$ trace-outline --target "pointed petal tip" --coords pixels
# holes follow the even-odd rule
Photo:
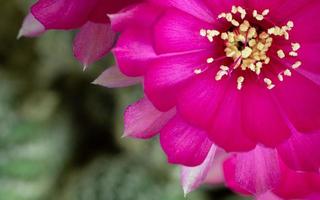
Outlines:
[[[189,188],[185,186],[184,187],[183,185],[182,190],[183,188],[184,198],[187,198],[187,195],[191,192],[190,188]]]
[[[85,63],[83,65],[83,69],[82,69],[84,73],[87,69],[88,69],[89,65]]]
[[[129,137],[128,133],[124,132],[122,136],[121,135],[121,139],[128,138]]]
[[[18,33],[17,39],[19,39],[22,37],[35,37],[41,34],[46,30],[44,26],[30,13],[25,17],[25,18],[21,27]]]
[[[24,36],[22,30],[22,29],[21,27],[18,33],[16,38],[17,40],[22,39],[20,38]]]

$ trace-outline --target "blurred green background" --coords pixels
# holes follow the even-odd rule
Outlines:
[[[113,62],[111,56],[96,64],[86,72],[82,72],[81,65],[73,58],[71,45],[74,32],[51,31],[38,38],[33,39],[23,38],[16,41],[16,35],[32,1],[24,0],[0,0],[0,150],[0,200],[46,200],[50,199],[61,200],[181,200],[185,199],[179,183],[179,174],[178,167],[167,164],[165,156],[160,148],[156,138],[148,141],[143,141],[121,138],[123,128],[122,116],[125,106],[135,101],[142,95],[140,87],[133,87],[122,89],[108,89],[90,84],[103,70]],[[236,196],[222,186],[205,186],[186,197],[191,200],[205,200],[244,199]]]

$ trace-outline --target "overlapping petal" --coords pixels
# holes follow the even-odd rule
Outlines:
[[[160,142],[163,149],[167,155],[169,162],[175,164],[180,164],[191,167],[199,165],[204,161],[212,145],[212,143],[208,138],[205,131],[192,126],[186,122],[178,116],[172,118],[160,133]]]
[[[84,68],[87,68],[91,64],[96,61],[100,59],[108,53],[113,46],[116,34],[111,30],[110,24],[102,23],[87,22],[81,29],[74,40],[73,49],[75,57],[84,65]]]
[[[166,124],[175,114],[175,108],[167,112],[161,112],[156,109],[150,102],[147,98],[143,98],[137,102],[127,108],[124,115],[124,127],[125,125],[124,135],[129,137],[145,139],[152,137],[160,132],[160,131]]]

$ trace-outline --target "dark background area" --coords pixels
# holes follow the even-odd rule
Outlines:
[[[84,73],[80,64],[73,58],[71,45],[74,32],[52,31],[48,32],[38,38],[24,38],[17,40],[16,35],[32,1],[12,0],[0,0],[0,150],[0,200],[45,200],[50,199],[63,200],[185,200],[179,181],[179,170],[177,166],[169,165],[158,143],[157,138],[147,141],[143,141],[121,138],[123,128],[122,117],[125,106],[137,100],[141,95],[141,88],[135,87],[120,89],[108,89],[90,84],[105,68],[113,63],[112,56],[108,56],[102,61],[97,63]],[[234,195],[222,186],[203,186],[202,188],[188,195],[186,199],[195,200],[207,200],[244,199]]]

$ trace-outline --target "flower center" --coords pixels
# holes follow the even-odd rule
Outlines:
[[[254,73],[260,77],[263,69],[269,65],[271,59],[268,55],[271,47],[274,41],[274,37],[283,37],[287,42],[289,39],[289,31],[291,31],[294,26],[293,21],[288,21],[288,23],[282,27],[276,26],[272,26],[265,30],[259,26],[259,23],[265,20],[270,11],[267,8],[260,13],[254,9],[251,16],[248,15],[246,10],[239,6],[233,6],[231,12],[227,13],[222,13],[218,15],[218,19],[224,19],[232,25],[226,32],[221,32],[217,30],[203,29],[200,30],[200,35],[208,39],[209,42],[214,42],[215,38],[222,39],[225,45],[224,51],[225,53],[225,58],[229,58],[233,60],[233,64],[229,66],[221,65],[220,70],[216,73],[215,80],[219,81],[225,76],[230,74],[237,69]],[[286,56],[297,57],[300,47],[300,43],[291,43],[291,51],[286,53],[283,49],[278,49],[276,55],[280,59],[285,59]],[[284,76],[291,76],[291,72],[290,69],[286,69],[279,72],[277,75],[278,80],[284,81]],[[265,77],[262,78],[268,89],[273,89],[275,86],[271,78]],[[237,79],[237,85],[238,91],[242,89],[245,80],[244,76],[239,76]],[[301,66],[301,61],[297,61],[291,64],[291,68],[295,69]],[[207,64],[213,63],[216,59],[210,56],[207,60]],[[196,69],[194,73],[199,74],[204,71],[200,69]],[[254,22],[250,24],[249,19]],[[251,25],[254,23],[258,25]]]

